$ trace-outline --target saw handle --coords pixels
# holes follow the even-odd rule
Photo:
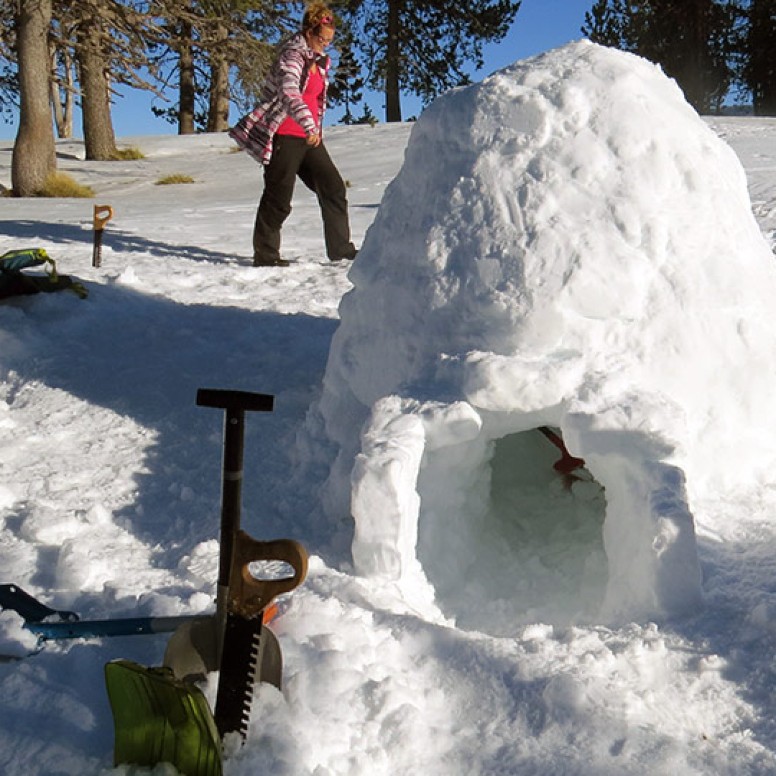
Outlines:
[[[300,585],[306,577],[308,562],[308,554],[304,547],[298,542],[288,539],[269,541],[258,541],[240,529],[235,536],[228,596],[229,600],[228,609],[248,619],[257,616],[268,606],[275,597],[291,591]],[[258,561],[276,561],[288,563],[294,570],[293,576],[276,579],[258,579],[252,575],[249,568],[250,564]]]
[[[109,205],[95,205],[93,212],[93,227],[95,231],[100,231],[104,229],[106,223],[113,218],[114,213],[113,208]]]

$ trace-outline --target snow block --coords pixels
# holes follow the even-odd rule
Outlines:
[[[776,337],[769,310],[776,295],[776,264],[751,212],[744,171],[734,153],[688,105],[676,84],[656,66],[637,57],[582,41],[507,67],[478,84],[449,92],[426,109],[412,130],[403,168],[389,187],[349,276],[355,287],[343,298],[315,422],[333,455],[324,500],[330,517],[354,517],[353,557],[358,572],[391,580],[409,595],[428,587],[442,612],[476,629],[505,632],[528,621],[603,621],[677,614],[695,610],[703,600],[695,531],[698,501],[761,481],[776,469],[776,443],[767,422],[776,385]],[[571,454],[586,460],[588,479],[564,488],[552,466],[556,453],[535,429],[547,425],[559,429]]]

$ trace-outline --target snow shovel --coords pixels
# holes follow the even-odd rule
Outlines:
[[[585,465],[584,459],[572,456],[567,449],[563,440],[559,434],[546,426],[537,428],[553,445],[559,449],[561,453],[561,457],[553,466],[554,470],[562,476],[565,488],[569,489],[574,481],[584,479],[575,474],[577,470],[582,469]]]
[[[150,767],[162,762],[170,762],[185,776],[221,776],[222,771],[220,739],[207,700],[197,686],[176,679],[168,668],[149,668],[127,660],[116,660],[105,665],[106,686],[113,714],[115,731],[114,762],[116,766],[128,763]]]
[[[126,660],[112,661],[105,666],[106,685],[113,714],[115,732],[114,765],[130,764],[152,767],[162,762],[171,762],[184,776],[219,776],[222,772],[221,758],[223,737],[234,730],[246,735],[255,678],[252,673],[262,661],[260,655],[266,629],[262,627],[262,615],[275,596],[288,592],[300,584],[306,574],[307,554],[300,544],[291,540],[258,542],[240,530],[235,538],[224,644],[214,717],[201,691],[193,683],[176,678],[169,667],[148,668]],[[289,566],[293,572],[280,578],[264,579],[254,577],[251,570],[252,564],[278,561]]]
[[[201,389],[197,393],[196,402],[198,406],[225,409],[221,520],[220,527],[220,547],[215,618],[209,617],[183,625],[169,640],[163,663],[180,679],[193,680],[219,668],[226,620],[226,608],[235,538],[240,529],[244,447],[245,411],[273,411],[274,399],[272,395],[231,390]],[[282,665],[279,646],[273,633],[267,628],[262,655],[264,662],[258,673],[261,680],[269,682],[280,688]]]

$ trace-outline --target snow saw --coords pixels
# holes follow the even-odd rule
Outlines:
[[[201,389],[197,395],[197,405],[225,409],[223,480],[218,587],[215,616],[197,618],[182,625],[169,641],[162,667],[147,667],[125,660],[112,661],[105,666],[106,685],[114,719],[115,738],[114,763],[153,766],[161,762],[171,762],[184,776],[219,776],[222,772],[222,741],[228,734],[237,733],[244,741],[248,731],[254,684],[263,681],[281,688],[282,658],[278,641],[264,621],[275,597],[295,589],[306,577],[308,557],[302,545],[292,540],[258,541],[240,529],[240,508],[243,471],[244,420],[245,411],[272,411],[274,396],[236,391]],[[214,714],[194,680],[215,669],[220,670]]]
[[[225,629],[222,637],[220,669],[214,715],[199,687],[191,681],[178,678],[171,667],[146,667],[127,660],[112,661],[105,666],[106,685],[114,719],[114,765],[131,764],[150,767],[169,761],[183,776],[220,776],[222,772],[222,741],[229,733],[238,733],[244,741],[247,736],[254,688],[270,665],[271,683],[279,687],[280,664],[274,655],[268,664],[263,655],[269,642],[279,652],[276,639],[266,640],[269,629],[262,624],[262,614],[275,596],[291,591],[303,581],[307,567],[307,554],[301,545],[291,540],[259,542],[240,531],[236,537],[230,587],[226,607]],[[294,570],[290,576],[274,579],[256,579],[251,572],[251,563],[280,560]]]
[[[101,265],[102,257],[102,243],[105,226],[109,220],[111,220],[114,214],[112,207],[108,205],[95,205],[93,212],[93,243],[92,266],[98,269]]]

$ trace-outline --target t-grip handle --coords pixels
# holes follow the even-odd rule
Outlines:
[[[269,412],[273,411],[274,395],[243,391],[220,389],[210,389],[202,388],[197,391],[196,404],[202,406],[220,408],[230,411],[264,411]]]
[[[308,554],[304,547],[298,542],[288,539],[268,541],[257,541],[241,529],[236,535],[233,548],[232,565],[229,585],[228,610],[249,619],[258,616],[275,597],[291,591],[300,585],[306,577],[308,562]],[[258,579],[250,573],[250,564],[259,561],[285,562],[293,568],[293,575],[276,579]]]

